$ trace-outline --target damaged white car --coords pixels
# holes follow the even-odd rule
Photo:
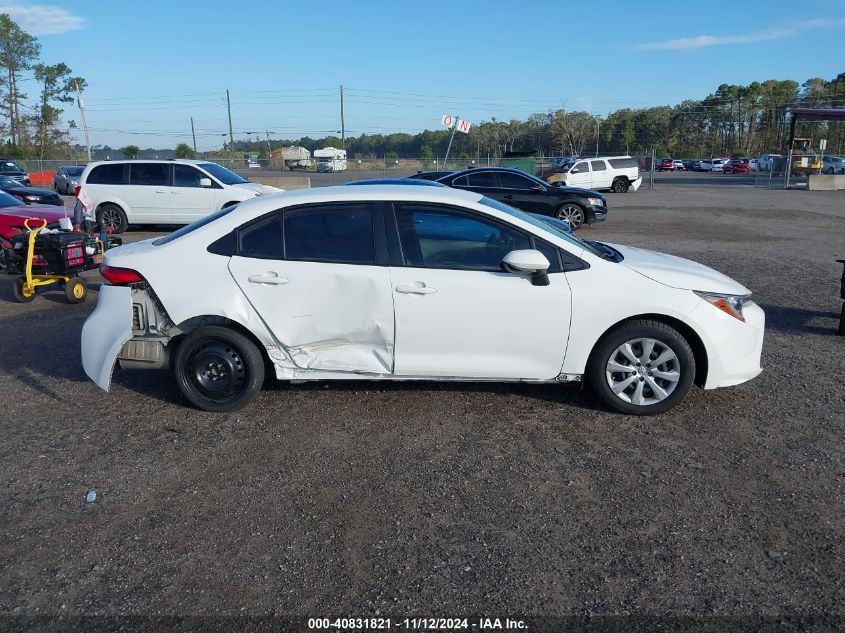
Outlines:
[[[765,316],[744,286],[703,265],[665,254],[578,239],[511,207],[476,194],[442,187],[375,185],[364,187],[327,187],[262,196],[222,210],[165,237],[127,245],[106,254],[98,306],[82,328],[82,356],[85,372],[106,391],[116,362],[123,369],[172,367],[181,391],[194,406],[211,411],[232,411],[256,398],[268,370],[281,380],[378,379],[561,383],[588,380],[598,395],[614,409],[631,414],[657,414],[679,403],[693,383],[709,389],[739,384],[759,374]]]

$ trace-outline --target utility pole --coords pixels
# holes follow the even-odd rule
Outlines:
[[[596,150],[595,157],[598,157],[599,153],[599,141],[600,119],[596,118],[597,127],[596,138]]]
[[[75,83],[75,88],[77,95],[77,100],[83,126],[84,135],[87,151],[87,158],[89,162],[92,160],[92,152],[89,137],[87,121],[84,108],[84,105],[78,83]]]
[[[345,127],[344,110],[343,87],[344,86],[340,85],[340,116],[341,120],[342,148],[340,149],[345,149]]]
[[[269,167],[271,159],[271,148],[269,130],[265,130],[267,142],[268,149],[268,153],[267,157],[268,161],[268,167]]]
[[[194,150],[195,154],[197,152],[197,148],[195,132],[194,123],[193,117],[190,118],[192,131],[193,145]]]
[[[232,161],[232,166],[234,169],[234,143],[232,127],[231,104],[229,91],[230,90],[226,89],[227,104],[228,118],[229,127],[230,145],[230,150]]]

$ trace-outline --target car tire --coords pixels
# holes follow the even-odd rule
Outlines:
[[[611,408],[626,414],[644,416],[660,414],[672,408],[684,398],[693,382],[696,370],[695,359],[689,344],[680,333],[668,325],[659,321],[642,319],[625,322],[616,327],[603,336],[592,351],[587,368],[587,378],[594,392]],[[653,365],[654,361],[662,361]]]
[[[174,357],[173,366],[177,384],[187,400],[197,408],[212,412],[227,412],[240,409],[254,399],[262,388],[265,372],[264,359],[256,346],[249,338],[230,328],[218,326],[208,326],[192,331],[180,343]]]
[[[128,227],[128,221],[125,213],[122,208],[115,204],[107,203],[102,205],[97,209],[96,216],[96,220],[101,227],[111,228],[113,234],[118,234],[125,232]]]
[[[629,188],[629,184],[626,178],[618,177],[613,181],[612,186],[612,190],[616,193],[626,193]]]
[[[572,202],[568,202],[561,205],[556,212],[556,217],[569,225],[572,231],[574,231],[581,227],[585,222],[586,216],[585,210],[579,204]]]
[[[54,190],[57,192],[55,193],[61,194],[61,193],[59,185],[54,182]]]
[[[845,301],[843,303],[840,314],[840,318],[838,330],[838,334],[841,336],[845,336]]]
[[[34,300],[36,296],[36,290],[33,289],[32,293],[27,295],[24,291],[24,286],[25,280],[23,277],[16,279],[13,285],[13,294],[16,300],[21,303],[27,303]]]
[[[834,170],[833,167],[829,167],[827,171],[825,172],[829,175],[833,175],[834,174]]]
[[[74,277],[67,282],[64,286],[64,291],[66,299],[70,304],[78,304],[84,302],[87,296],[87,290],[84,281],[78,277]]]

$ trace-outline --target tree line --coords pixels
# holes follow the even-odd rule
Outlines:
[[[483,160],[488,156],[498,158],[508,152],[531,152],[546,156],[579,155],[598,151],[603,154],[650,154],[652,150],[659,156],[683,157],[750,156],[768,152],[781,153],[789,131],[789,110],[793,107],[845,108],[845,75],[844,71],[831,80],[811,78],[801,84],[792,80],[755,81],[746,86],[723,84],[702,100],[685,100],[679,104],[636,109],[621,108],[601,118],[584,111],[557,110],[530,115],[526,120],[499,121],[494,118],[474,125],[468,135],[457,133],[451,151],[454,158]],[[417,134],[400,133],[367,135],[345,138],[345,146],[350,158],[398,157],[431,158],[444,155],[449,141],[450,130],[425,130]],[[828,153],[845,154],[845,123],[801,122],[800,135],[828,139]],[[316,139],[307,136],[293,141],[271,141],[271,147],[299,145],[311,150],[329,146],[342,147],[342,140],[335,135]],[[265,156],[267,141],[238,141],[226,150],[255,152]]]
[[[5,158],[42,158],[49,157],[62,158],[72,156],[71,131],[77,126],[70,120],[64,127],[61,122],[62,105],[73,102],[75,92],[84,90],[87,84],[83,78],[73,75],[71,68],[64,63],[46,64],[40,60],[41,47],[36,38],[27,33],[6,14],[2,13],[0,17],[0,121],[0,132],[6,140],[2,153]],[[22,86],[26,79],[34,79],[38,89],[34,105],[28,104],[29,96]]]

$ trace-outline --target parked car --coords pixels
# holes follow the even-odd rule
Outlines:
[[[699,171],[710,172],[712,169],[712,165],[710,161],[702,160],[698,160],[694,162],[693,171]]]
[[[566,222],[575,230],[583,224],[590,224],[607,220],[607,205],[605,197],[596,191],[572,187],[550,185],[535,177],[515,169],[494,167],[482,167],[453,173],[436,181],[450,187],[479,193],[493,199],[526,211],[556,217]]]
[[[25,186],[30,186],[31,182],[28,174],[13,161],[4,159],[0,159],[0,175],[8,177],[19,182]]]
[[[217,210],[259,195],[282,191],[275,187],[250,182],[233,172],[215,163],[203,160],[178,159],[174,160],[126,160],[92,163],[86,166],[81,177],[78,197],[88,213],[94,215],[96,222],[119,234],[125,231],[129,224],[187,224],[202,218]]]
[[[53,191],[45,189],[29,187],[24,185],[20,182],[7,177],[0,175],[0,190],[19,199],[25,203],[45,204],[57,206],[64,206],[64,202],[60,195]]]
[[[683,160],[673,160],[674,169],[677,171],[686,171],[686,167]]]
[[[750,174],[751,172],[750,159],[744,158],[739,159],[733,159],[723,164],[723,173],[746,174]]]
[[[777,154],[762,154],[758,159],[758,167],[760,171],[771,171],[773,166],[773,162],[777,159],[781,159],[783,155]]]
[[[4,192],[0,192],[0,246],[3,250],[12,246],[8,241],[12,237],[25,231],[24,221],[28,218],[38,218],[47,220],[48,224],[55,224],[62,218],[67,217],[67,212],[48,205],[26,204],[20,200]],[[6,266],[5,251],[0,253],[0,270],[5,270]]]
[[[87,375],[104,390],[109,388],[113,368],[172,367],[180,392],[194,407],[217,412],[237,410],[258,396],[267,367],[280,380],[382,380],[588,382],[607,405],[626,414],[647,415],[665,412],[683,399],[693,382],[709,389],[739,384],[759,375],[765,316],[743,285],[699,263],[642,249],[580,240],[480,193],[443,188],[387,185],[304,189],[260,197],[229,207],[166,236],[111,250],[105,254],[98,304],[81,329],[82,364]]]
[[[822,173],[830,175],[839,174],[845,174],[845,158],[834,156],[823,156],[822,163]]]
[[[662,172],[663,171],[675,171],[675,164],[673,160],[668,158],[664,159],[660,159],[657,163],[657,170]]]
[[[406,178],[410,179],[427,180],[434,181],[446,176],[450,175],[453,171],[421,171]]]
[[[74,195],[75,189],[79,184],[80,178],[85,168],[84,166],[63,166],[58,168],[53,180],[53,185],[56,192],[60,194],[69,195]]]
[[[723,172],[724,164],[730,159],[713,159],[710,161],[711,167],[711,172]]]
[[[625,193],[630,189],[637,190],[642,182],[637,161],[629,156],[617,156],[615,157],[597,157],[581,159],[571,159],[564,163],[546,178],[546,182],[553,185],[562,185],[585,188],[593,190],[608,190],[618,193]]]
[[[751,169],[752,172],[756,172],[759,171],[758,159],[753,158],[749,160],[749,165]]]
[[[694,171],[695,169],[695,164],[697,161],[689,159],[682,161],[685,170],[690,171]]]

